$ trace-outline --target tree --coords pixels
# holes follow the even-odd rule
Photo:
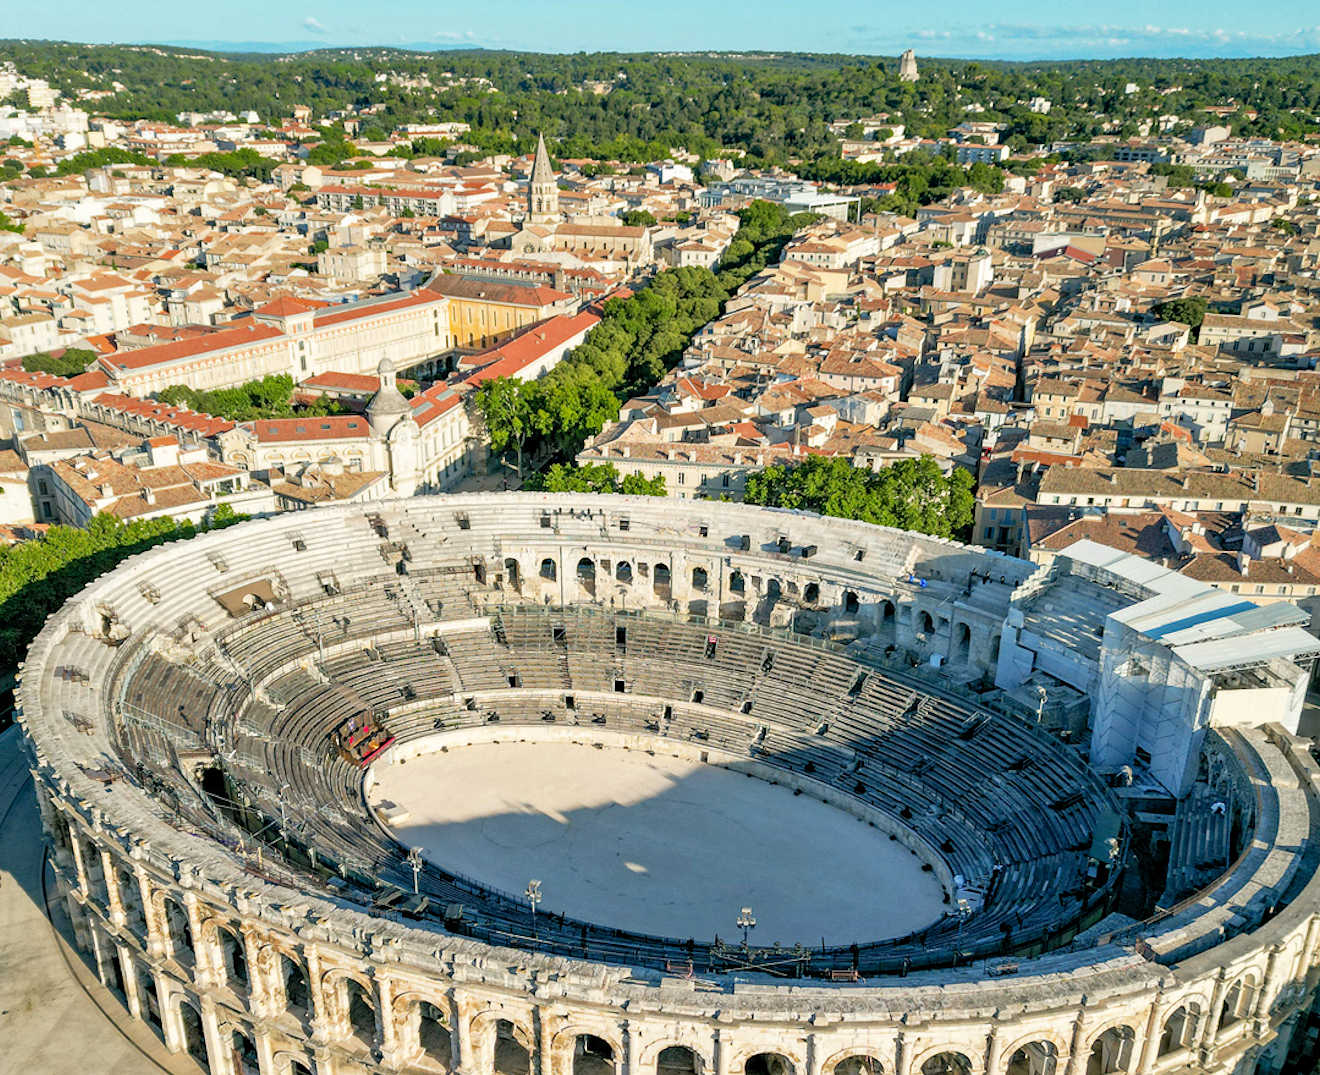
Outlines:
[[[73,377],[83,373],[97,358],[97,352],[84,348],[67,348],[57,354],[39,352],[26,356],[22,360],[22,368],[29,372],[43,372],[63,377]]]
[[[593,463],[578,465],[568,465],[556,463],[535,482],[536,487],[546,492],[580,493],[601,493],[654,496],[667,496],[666,484],[662,474],[649,479],[635,473],[620,477],[617,468],[611,463]]]
[[[970,472],[957,466],[946,476],[932,457],[906,459],[875,472],[853,466],[847,458],[837,457],[811,457],[799,464],[771,466],[748,476],[744,498],[747,503],[809,511],[950,538],[965,534],[973,521],[975,480]]]
[[[1191,328],[1194,335],[1198,333],[1208,308],[1206,297],[1199,296],[1187,296],[1157,304],[1152,311],[1163,320],[1185,324]]]
[[[40,539],[0,548],[0,668],[14,669],[49,615],[101,574],[111,570],[126,558],[164,542],[191,537],[200,530],[217,529],[243,520],[228,504],[217,505],[209,522],[201,526],[167,517],[126,521],[101,513],[92,518],[85,529],[61,525],[51,526]]]
[[[503,453],[511,444],[516,450],[516,469],[519,479],[523,476],[523,445],[532,431],[532,393],[530,385],[510,377],[498,377],[482,382],[473,398],[474,405],[484,421],[491,446],[496,452]]]
[[[1084,189],[1076,186],[1065,186],[1057,188],[1054,192],[1053,197],[1055,202],[1062,202],[1079,203],[1084,199],[1086,193]]]
[[[0,231],[23,234],[24,228],[22,225],[15,222],[6,214],[0,210]]]
[[[631,209],[623,212],[620,216],[621,221],[625,226],[634,227],[650,227],[656,224],[657,220],[653,214],[643,209]]]

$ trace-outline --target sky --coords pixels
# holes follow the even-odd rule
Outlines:
[[[221,4],[166,4],[156,0],[116,0],[103,4],[79,4],[76,21],[66,5],[0,0],[4,36],[99,42],[276,45],[286,48],[365,45],[424,47],[474,46],[539,51],[785,50],[893,55],[910,46],[920,55],[993,59],[1108,58],[1123,56],[1286,56],[1320,51],[1320,3],[1315,0],[1160,0],[1107,0],[1102,4],[1062,0],[931,0],[925,3],[881,1],[819,5],[799,0],[661,0],[654,2],[601,3],[597,0],[401,0],[379,5],[352,0],[279,0],[228,0]]]

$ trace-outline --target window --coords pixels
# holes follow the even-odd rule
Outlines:
[[[677,477],[677,484],[681,485],[685,484],[685,475],[683,471],[679,471]]]

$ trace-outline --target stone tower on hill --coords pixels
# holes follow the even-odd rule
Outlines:
[[[899,77],[901,81],[910,82],[916,82],[919,78],[917,63],[912,49],[907,49],[901,54],[900,61]]]
[[[540,224],[557,222],[560,217],[557,181],[551,166],[543,135],[539,135],[529,186],[527,224]]]

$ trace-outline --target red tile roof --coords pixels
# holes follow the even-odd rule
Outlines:
[[[364,416],[332,416],[316,418],[265,419],[256,421],[250,424],[260,443],[292,442],[317,440],[366,438],[369,434],[369,423]]]
[[[246,346],[284,335],[278,328],[246,321],[241,327],[227,329],[197,337],[101,356],[99,360],[105,368],[123,370],[142,369],[165,364],[202,354]]]
[[[543,322],[479,358],[492,360],[463,380],[473,386],[501,376],[514,376],[555,349],[565,344],[580,334],[585,334],[601,320],[593,313],[581,313],[576,315],[560,315]]]

